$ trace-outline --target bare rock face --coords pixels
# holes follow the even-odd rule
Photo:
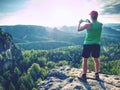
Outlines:
[[[85,82],[80,79],[79,78],[81,74],[82,70],[83,69],[73,68],[72,68],[68,66],[63,66],[65,67],[61,67],[58,69],[54,69],[50,70],[48,75],[47,79],[41,82],[38,86],[38,90],[120,90],[120,76],[111,75],[101,74],[100,75],[100,80],[98,81],[94,79],[94,76],[95,72],[88,72],[87,75],[87,82]]]
[[[14,43],[12,36],[8,33],[7,32],[3,32],[1,28],[0,29],[0,60],[4,60],[4,61],[8,59],[12,59],[11,60],[15,59],[19,59],[21,56],[21,50],[18,49]]]
[[[15,44],[12,37],[9,33],[2,31],[1,27],[0,29],[0,73],[4,73],[3,72],[5,66],[7,71],[8,68],[8,71],[11,67],[11,66],[15,67],[16,65],[22,57],[22,54],[20,49],[18,49],[18,48]]]

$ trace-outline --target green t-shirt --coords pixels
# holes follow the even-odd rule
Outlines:
[[[87,31],[85,39],[84,44],[99,44],[100,42],[101,35],[102,27],[102,26],[100,22],[93,22],[91,23],[92,27],[89,29],[87,29]]]

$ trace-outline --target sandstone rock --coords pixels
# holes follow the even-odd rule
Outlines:
[[[87,74],[87,78],[88,76],[87,82],[84,82],[78,78],[81,75],[82,69],[74,68],[72,68],[68,66],[63,66],[65,67],[61,67],[58,69],[53,69],[49,71],[48,78],[40,83],[39,85],[38,83],[38,90],[120,90],[120,76],[111,75],[101,74],[100,73],[100,78],[101,80],[99,81],[95,80],[94,77],[95,72],[88,72]]]
[[[3,32],[1,28],[0,29],[0,57],[1,61],[3,58],[5,60],[10,59],[14,60],[12,59],[19,59],[21,56],[21,50],[18,49],[14,43],[12,36],[8,33],[7,32]]]
[[[4,67],[6,67],[6,69],[9,69],[9,67],[13,66],[11,65],[15,66],[16,62],[17,62],[22,58],[22,54],[20,49],[18,49],[14,42],[12,37],[9,33],[2,31],[1,27],[0,29],[0,72],[2,72]]]
[[[51,77],[56,77],[62,79],[66,79],[67,77],[67,75],[63,72],[55,69],[51,69],[53,70],[49,71],[48,76]]]

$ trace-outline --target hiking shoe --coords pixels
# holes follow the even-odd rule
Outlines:
[[[82,81],[87,82],[86,74],[82,74],[81,79]]]
[[[96,80],[100,80],[99,75],[99,73],[95,73],[95,78]]]

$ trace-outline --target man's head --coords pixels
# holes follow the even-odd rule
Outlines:
[[[91,11],[89,15],[90,15],[92,20],[95,21],[96,21],[98,16],[98,12],[96,11]]]

